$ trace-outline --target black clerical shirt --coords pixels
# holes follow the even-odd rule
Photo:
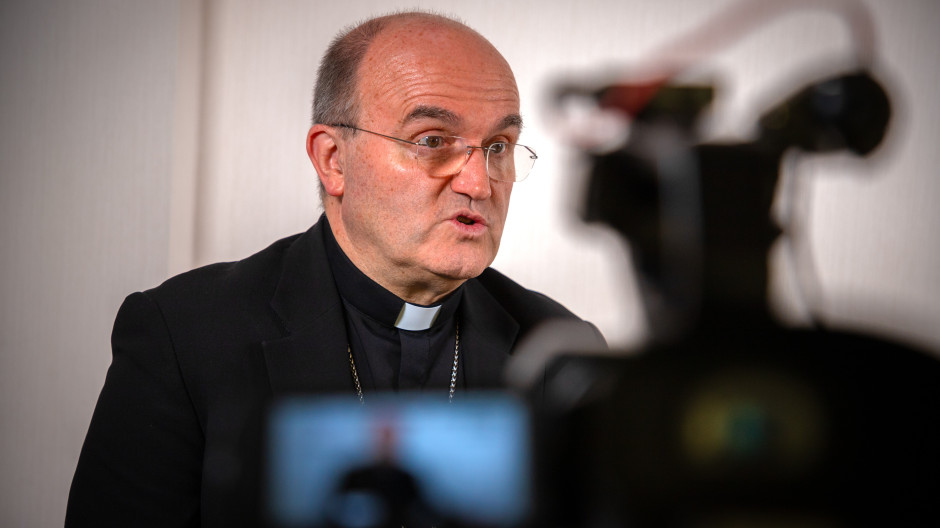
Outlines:
[[[404,301],[365,275],[349,260],[336,241],[328,224],[325,238],[326,252],[336,284],[344,305],[346,333],[363,391],[417,390],[440,391],[443,398],[449,390],[454,359],[459,305],[462,292],[462,286],[433,307],[439,307],[428,323],[402,321]],[[463,371],[458,362],[457,387],[464,388]],[[415,306],[411,305],[409,312],[434,313]]]

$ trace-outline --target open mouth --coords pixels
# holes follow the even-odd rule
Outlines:
[[[459,215],[456,220],[466,225],[473,225],[477,222],[465,216],[461,215]]]

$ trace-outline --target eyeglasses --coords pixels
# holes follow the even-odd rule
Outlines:
[[[517,182],[526,179],[538,156],[531,148],[520,144],[504,142],[495,142],[485,146],[469,146],[464,138],[455,136],[432,135],[426,136],[415,142],[378,133],[346,124],[333,124],[329,126],[346,128],[368,133],[405,144],[413,145],[415,149],[415,159],[432,177],[446,177],[460,173],[467,164],[474,149],[481,149],[483,153],[488,177],[495,180],[509,182]]]

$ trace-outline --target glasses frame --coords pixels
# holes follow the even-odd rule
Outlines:
[[[531,154],[532,164],[522,177],[509,180],[505,180],[492,177],[489,171],[489,156],[492,146],[475,146],[466,144],[466,138],[459,136],[442,135],[439,137],[452,138],[463,140],[467,149],[466,157],[463,162],[459,171],[452,173],[457,175],[468,163],[474,149],[480,149],[483,153],[488,177],[493,180],[507,182],[519,182],[525,180],[528,176],[538,156],[532,148],[522,144],[505,142],[497,142],[516,147],[522,147]],[[327,125],[329,126],[343,128],[369,133],[380,137],[399,142],[420,147],[431,148],[420,143],[360,128],[352,125],[341,123]],[[441,176],[432,176],[433,177],[443,177]]]

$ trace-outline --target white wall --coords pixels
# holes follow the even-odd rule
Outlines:
[[[644,330],[624,245],[605,230],[581,226],[575,218],[582,175],[546,115],[544,94],[550,80],[631,63],[730,2],[685,0],[548,2],[544,0],[392,3],[381,0],[355,2],[289,1],[128,2],[115,0],[0,2],[0,290],[0,525],[9,526],[60,525],[71,474],[109,359],[108,335],[115,311],[126,293],[155,285],[171,274],[197,264],[246,256],[277,238],[306,228],[319,215],[315,176],[303,151],[311,87],[319,55],[338,27],[395,7],[425,6],[456,14],[492,40],[515,68],[524,99],[525,137],[541,154],[534,174],[515,188],[508,227],[496,266],[527,286],[545,292],[597,323],[614,343],[637,344]],[[867,326],[940,352],[940,222],[937,136],[940,114],[933,92],[940,82],[934,56],[940,48],[940,6],[931,0],[870,1],[880,37],[881,67],[899,105],[888,143],[870,163],[839,157],[803,162],[797,172],[808,182],[801,222],[812,248],[822,288],[813,306],[830,321]],[[701,68],[725,79],[714,130],[723,137],[743,136],[770,94],[799,85],[802,68],[828,57],[835,65],[848,63],[849,41],[842,25],[831,14],[804,12],[780,20],[726,50]],[[797,319],[793,285],[780,273],[778,301]]]
[[[168,269],[170,185],[178,9],[171,3],[61,0],[63,1],[0,3],[0,246],[2,253],[0,280],[0,497],[0,526],[61,526],[68,488],[83,436],[109,361],[109,334],[115,312],[126,293],[164,279]]]

